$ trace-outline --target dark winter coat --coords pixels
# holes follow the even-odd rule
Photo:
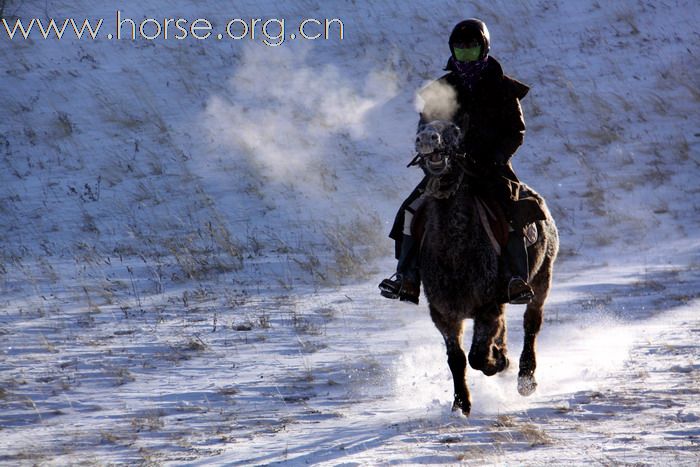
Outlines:
[[[460,151],[475,161],[474,169],[481,175],[476,189],[499,200],[509,217],[513,218],[514,202],[518,201],[520,184],[509,161],[524,140],[525,125],[519,101],[530,91],[528,86],[504,74],[501,66],[495,58],[488,57],[488,63],[477,81],[470,87],[462,82],[458,74],[447,66],[450,72],[425,87],[419,94],[425,100],[418,127],[435,120],[451,120],[462,129],[463,137]],[[402,237],[404,209],[422,193],[426,182],[425,178],[404,202],[399,211],[389,236],[399,242]],[[451,98],[455,98],[452,103],[448,102]],[[400,248],[397,244],[397,254]]]

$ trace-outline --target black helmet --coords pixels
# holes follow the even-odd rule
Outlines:
[[[454,27],[449,38],[449,45],[451,53],[454,57],[454,44],[463,43],[467,43],[473,40],[477,40],[482,46],[482,50],[479,59],[483,59],[488,53],[490,49],[490,36],[486,25],[483,21],[474,18],[470,18],[459,23]]]

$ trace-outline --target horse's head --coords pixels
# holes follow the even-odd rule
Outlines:
[[[459,127],[450,121],[437,120],[420,127],[416,137],[415,148],[421,161],[421,165],[433,176],[440,176],[448,172],[450,167],[450,159],[457,153],[459,144],[461,139],[461,131]]]

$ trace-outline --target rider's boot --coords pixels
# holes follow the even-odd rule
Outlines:
[[[528,283],[529,277],[528,255],[524,236],[516,232],[510,232],[506,248],[507,263],[509,267],[510,277],[508,285],[508,302],[512,304],[527,304],[531,302],[534,297],[534,292]]]
[[[398,299],[416,304],[419,304],[420,286],[420,281],[417,260],[417,245],[413,236],[404,234],[401,245],[401,250],[398,261],[397,272],[389,278],[383,280],[379,285],[381,295],[387,298]]]

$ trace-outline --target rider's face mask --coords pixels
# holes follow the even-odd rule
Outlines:
[[[467,44],[455,44],[453,48],[454,54],[455,59],[461,62],[470,62],[479,59],[481,52],[481,45],[474,41]]]

